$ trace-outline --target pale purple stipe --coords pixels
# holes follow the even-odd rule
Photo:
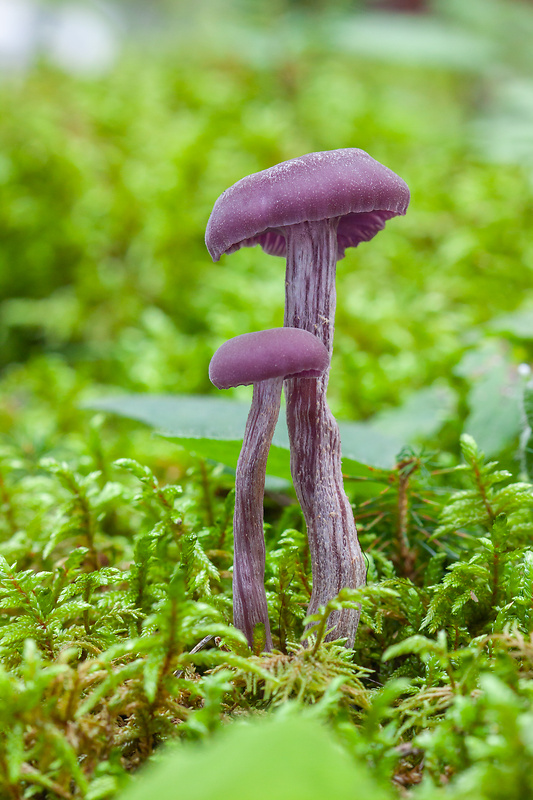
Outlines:
[[[234,625],[244,633],[250,646],[253,646],[255,624],[264,624],[266,650],[273,650],[264,582],[265,562],[265,547],[263,531],[263,501],[267,458],[279,412],[282,386],[284,378],[295,375],[309,379],[321,375],[330,364],[326,347],[316,337],[304,330],[284,327],[241,335],[225,342],[216,352],[210,362],[209,373],[211,381],[219,388],[253,384],[253,396],[236,471],[236,491],[234,521],[234,559],[233,584]]]

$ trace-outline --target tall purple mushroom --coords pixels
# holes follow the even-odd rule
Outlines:
[[[206,245],[214,261],[242,247],[260,244],[267,253],[287,257],[285,326],[305,329],[320,338],[331,357],[334,331],[336,261],[344,256],[346,248],[372,239],[391,217],[405,214],[409,200],[409,189],[401,178],[360,149],[343,149],[304,155],[242,179],[225,191],[215,203],[206,231]],[[313,613],[345,587],[357,588],[365,583],[365,564],[358,540],[352,510],[343,488],[339,431],[326,402],[327,372],[318,381],[306,383],[292,378],[285,383],[293,481],[306,521],[312,561],[313,587],[309,613]],[[353,645],[359,617],[357,610],[342,610],[331,614],[329,639],[345,637],[349,646]]]
[[[227,341],[215,353],[210,363],[209,374],[212,383],[220,389],[253,384],[253,396],[236,471],[236,488],[234,522],[234,557],[233,582],[234,625],[243,631],[251,648],[253,644],[255,624],[264,624],[266,649],[271,651],[272,643],[264,582],[265,560],[265,547],[263,531],[263,501],[267,458],[279,413],[282,385],[285,378],[297,375],[301,378],[318,378],[329,366],[328,350],[317,337],[302,329],[285,327],[244,334]]]

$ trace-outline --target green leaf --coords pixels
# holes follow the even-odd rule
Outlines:
[[[392,25],[389,15],[382,13],[365,13],[343,21],[336,30],[335,40],[341,50],[363,57],[399,64],[413,64],[462,70],[478,70],[489,66],[494,57],[492,42],[475,34],[428,15],[407,15],[405,20],[399,14]]]
[[[130,394],[96,400],[85,407],[114,413],[118,415],[143,422],[172,438],[222,440],[242,440],[242,438],[250,404],[221,397],[196,395],[184,395]]]
[[[400,438],[380,431],[373,424],[350,421],[339,421],[339,427],[341,438],[343,458],[343,469],[351,475],[370,474],[363,466],[388,470],[393,468],[396,462],[396,457],[403,445]]]
[[[410,394],[402,405],[377,414],[371,420],[372,425],[383,434],[401,442],[404,445],[430,438],[437,434],[444,424],[456,411],[456,395],[448,386],[435,384]]]
[[[463,359],[464,363],[457,368],[456,372],[472,379],[473,383],[467,399],[470,412],[464,426],[464,431],[471,435],[486,454],[490,456],[500,452],[517,440],[521,429],[520,382],[516,368],[510,362],[502,348],[486,347],[482,352],[471,354],[469,359]]]
[[[488,325],[489,330],[499,334],[508,335],[515,338],[528,341],[533,339],[533,309],[529,308],[522,308],[507,314],[503,314],[490,321]]]
[[[248,403],[211,396],[138,394],[104,398],[91,402],[89,408],[114,413],[131,419],[135,419],[155,428],[157,432],[198,456],[222,463],[233,469],[236,467],[249,408]],[[353,475],[368,474],[362,464],[388,469],[393,467],[396,453],[401,449],[402,443],[400,439],[382,433],[373,426],[366,423],[344,421],[339,423],[346,471]],[[290,469],[288,435],[283,412],[277,425],[267,466],[267,474],[290,480]]]
[[[177,786],[180,796],[203,800],[218,798],[222,800],[299,800],[322,800],[328,796],[337,800],[353,800],[356,796],[369,800],[385,800],[389,795],[378,786],[366,768],[353,762],[335,743],[330,733],[317,722],[300,718],[290,717],[283,719],[237,723],[221,733],[217,739],[197,747],[191,745],[181,748],[173,748],[162,757],[160,763],[146,770],[136,783],[123,794],[118,800],[143,800],[147,797],[157,796],[158,800],[175,800]]]
[[[472,435],[489,456],[499,452],[510,444],[518,435],[520,431],[520,412],[517,394],[510,383],[505,380],[501,372],[497,371],[486,376],[474,385],[469,395],[470,414],[465,424],[465,430]]]

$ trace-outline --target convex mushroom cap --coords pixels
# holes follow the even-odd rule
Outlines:
[[[218,261],[222,254],[233,252],[242,247],[260,244],[268,254],[283,256],[287,251],[282,231],[284,227],[306,221],[314,221],[339,218],[337,232],[338,258],[344,257],[345,249],[371,239],[385,226],[386,221],[392,217],[406,214],[410,196],[408,186],[400,177],[362,150],[355,147],[307,154],[245,177],[226,190],[216,201],[206,229],[206,245],[214,261]]]
[[[275,378],[298,377],[318,377],[329,367],[329,358],[327,349],[317,337],[305,330],[297,328],[284,327],[243,334],[226,341],[213,355],[209,368],[209,376],[212,383],[219,389],[225,389],[242,385],[248,385]]]

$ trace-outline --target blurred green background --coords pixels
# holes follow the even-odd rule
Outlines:
[[[202,239],[209,213],[219,193],[242,176],[313,150],[360,147],[403,177],[410,185],[413,201],[406,217],[392,220],[374,240],[348,252],[338,269],[338,312],[330,395],[333,411],[342,418],[378,421],[382,431],[405,430],[405,439],[454,450],[460,430],[469,430],[488,451],[514,457],[520,426],[519,395],[533,356],[533,48],[533,5],[523,0],[452,0],[394,3],[305,0],[200,0],[196,2],[46,3],[0,0],[0,70],[0,360],[3,392],[0,425],[8,431],[29,394],[76,399],[122,390],[144,392],[215,393],[207,378],[208,359],[227,337],[283,323],[284,260],[247,248],[212,264]],[[431,423],[417,430],[425,413]]]

